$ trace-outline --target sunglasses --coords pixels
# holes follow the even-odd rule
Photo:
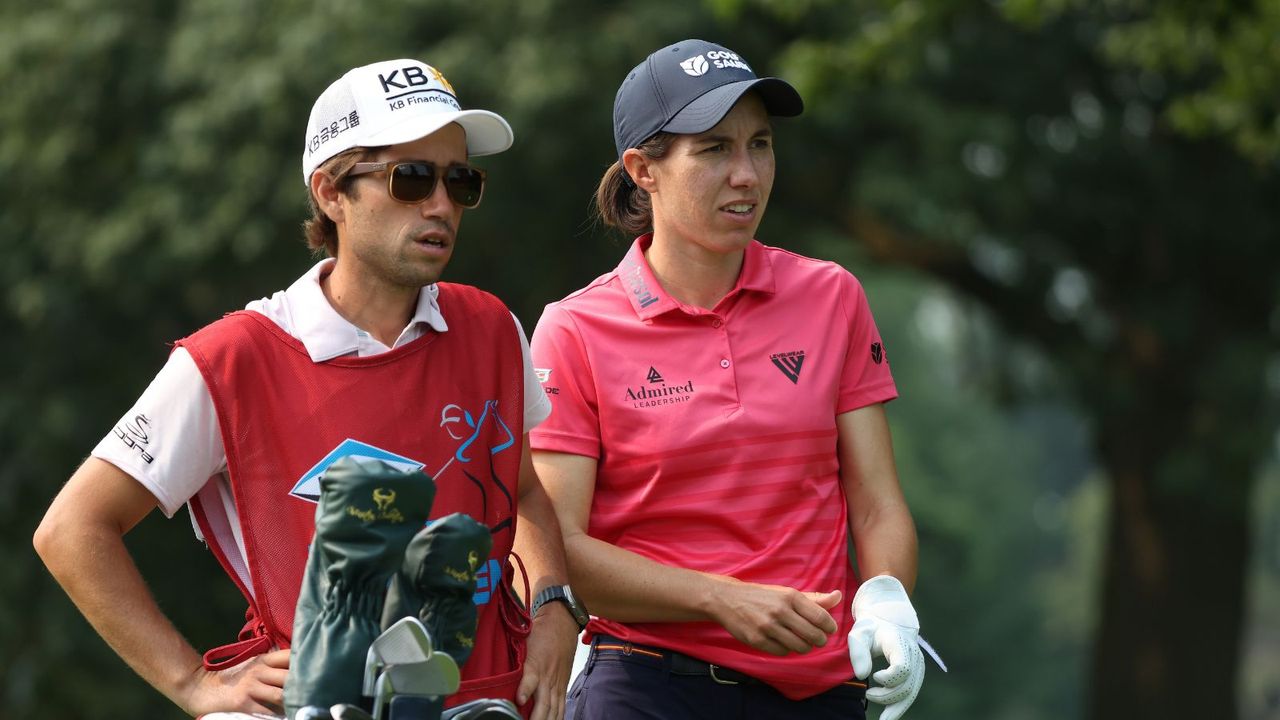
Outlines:
[[[438,180],[442,178],[448,196],[459,206],[470,209],[478,206],[481,200],[487,175],[484,170],[464,165],[451,165],[443,168],[432,163],[420,161],[400,162],[358,162],[352,168],[346,176],[355,176],[387,170],[388,192],[391,198],[401,203],[416,204],[426,200],[434,193]]]

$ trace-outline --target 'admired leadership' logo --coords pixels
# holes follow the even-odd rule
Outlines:
[[[684,383],[671,384],[666,382],[663,377],[652,365],[645,377],[647,384],[641,384],[634,388],[628,387],[625,392],[625,400],[635,408],[649,408],[677,404],[690,401],[695,391],[692,378]]]

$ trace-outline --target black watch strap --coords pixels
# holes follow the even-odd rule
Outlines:
[[[540,608],[548,602],[555,601],[564,603],[581,631],[585,629],[591,617],[585,607],[574,595],[569,585],[559,585],[557,586],[550,586],[541,591],[534,600],[530,612],[530,616],[536,616]]]

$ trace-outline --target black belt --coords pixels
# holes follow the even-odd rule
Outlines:
[[[639,655],[668,661],[670,673],[677,675],[710,677],[714,682],[727,685],[750,684],[766,684],[760,680],[739,671],[705,661],[668,649],[636,644],[605,635],[597,635],[594,644],[594,650],[601,651],[618,652],[627,655]]]

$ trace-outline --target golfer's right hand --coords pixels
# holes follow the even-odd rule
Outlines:
[[[192,679],[190,689],[181,705],[185,711],[194,716],[218,712],[240,712],[282,716],[284,712],[283,688],[288,673],[290,650],[284,649],[258,655],[225,670],[210,671],[203,668],[198,669]]]
[[[828,611],[841,603],[842,593],[837,590],[829,592],[802,592],[789,587],[742,582],[731,579],[722,589],[712,615],[734,638],[753,647],[776,656],[783,656],[789,653],[803,653],[825,645],[839,627]]]

